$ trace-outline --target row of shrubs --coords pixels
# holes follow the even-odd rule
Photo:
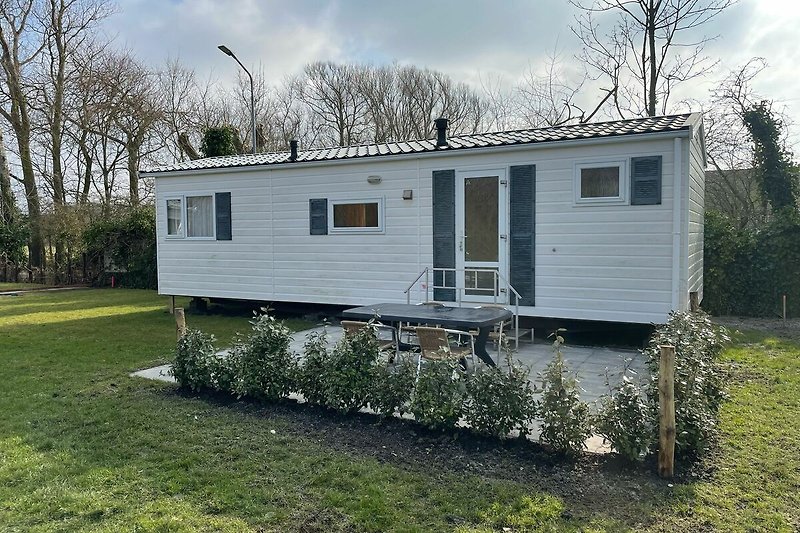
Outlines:
[[[380,355],[374,334],[367,328],[329,347],[327,332],[311,333],[306,340],[302,362],[290,351],[291,331],[281,322],[266,313],[255,317],[249,336],[238,336],[227,355],[219,357],[213,336],[193,329],[179,340],[172,372],[180,385],[193,390],[211,390],[273,402],[297,392],[308,402],[347,413],[368,407],[381,417],[410,413],[417,422],[432,429],[449,429],[462,420],[481,434],[502,438],[516,432],[525,437],[533,423],[539,421],[541,441],[562,452],[577,452],[594,431],[603,436],[617,452],[633,460],[645,455],[657,439],[657,396],[651,395],[657,379],[644,387],[628,376],[601,401],[596,415],[592,415],[588,404],[580,400],[577,378],[568,370],[561,353],[562,337],[556,335],[553,359],[540,377],[541,389],[530,382],[528,369],[508,357],[500,367],[479,366],[467,373],[457,361],[424,362],[417,377],[416,358],[402,358],[391,365]],[[705,315],[678,314],[656,335],[646,353],[652,358],[657,343],[673,342],[678,349],[677,373],[682,383],[676,386],[679,452],[702,448],[710,437],[721,396],[718,380],[708,374],[721,341]],[[675,331],[688,325],[687,333]]]

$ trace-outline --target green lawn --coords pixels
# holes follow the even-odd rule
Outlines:
[[[24,283],[4,282],[0,282],[0,292],[6,291],[25,290],[30,290],[44,288],[49,286],[41,284],[33,283]]]
[[[643,469],[621,469],[612,461],[589,459],[562,466],[540,461],[533,445],[530,465],[503,448],[475,451],[482,468],[455,468],[452,463],[403,460],[402,450],[381,456],[357,444],[359,423],[365,432],[409,431],[396,424],[376,429],[374,421],[333,421],[325,432],[317,425],[298,421],[304,410],[256,405],[180,393],[171,385],[127,377],[130,371],[166,361],[174,344],[173,318],[164,311],[166,301],[151,292],[116,289],[42,293],[0,298],[0,471],[0,531],[387,531],[490,531],[510,526],[514,531],[605,530],[792,530],[800,527],[800,346],[753,334],[725,354],[731,361],[731,401],[723,408],[722,441],[711,466],[698,481],[676,482],[672,488]],[[246,317],[188,316],[189,325],[214,333],[225,342],[248,327]],[[422,435],[418,443],[436,457],[436,440]]]

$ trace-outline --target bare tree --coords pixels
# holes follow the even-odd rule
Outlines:
[[[595,78],[609,85],[603,89],[612,97],[616,113],[621,116],[652,116],[667,113],[670,95],[677,85],[708,73],[717,63],[704,55],[705,45],[716,37],[698,35],[699,29],[733,4],[735,0],[593,0],[590,5],[578,0],[571,0],[572,4],[582,11],[571,29],[581,41],[583,48],[578,58],[586,64]],[[610,18],[613,22],[610,28],[601,22]]]
[[[516,89],[518,114],[526,126],[531,127],[558,126],[572,122],[589,120],[577,104],[576,99],[580,93],[585,81],[585,74],[582,79],[574,81],[569,80],[562,61],[558,54],[554,52],[549,54],[542,73],[536,72],[530,65]]]
[[[362,67],[358,88],[367,105],[366,120],[373,140],[380,142],[413,138],[428,138],[432,133],[434,119],[441,116],[449,118],[453,132],[474,132],[481,128],[489,111],[489,107],[477,93],[465,84],[455,82],[443,73],[410,66],[395,65],[377,68]]]
[[[104,101],[97,103],[98,112],[112,119],[114,127],[102,134],[125,148],[127,165],[129,198],[132,205],[139,205],[141,198],[139,188],[139,166],[142,159],[156,152],[163,147],[163,143],[155,142],[154,127],[163,119],[164,113],[159,100],[157,74],[140,65],[129,53],[109,53],[104,55],[102,67],[96,72],[96,81],[105,93]]]
[[[358,88],[358,81],[364,71],[361,67],[354,65],[342,65],[329,62],[317,62],[306,66],[302,76],[297,81],[302,89],[302,97],[311,114],[324,128],[323,137],[325,141],[343,146],[362,142],[365,138],[367,130],[367,104]]]
[[[35,10],[37,6],[33,0],[0,0],[0,66],[2,66],[2,82],[0,88],[4,101],[0,108],[0,113],[10,124],[16,138],[31,231],[31,236],[29,245],[31,266],[40,267],[44,264],[44,250],[40,226],[41,210],[40,198],[31,153],[31,121],[30,90],[26,77],[31,66],[46,45],[45,29],[38,24]]]

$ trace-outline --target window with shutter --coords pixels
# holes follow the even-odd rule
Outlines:
[[[661,204],[662,174],[662,156],[649,156],[647,157],[636,157],[631,159],[631,205],[654,205]]]

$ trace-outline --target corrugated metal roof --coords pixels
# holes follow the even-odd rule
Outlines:
[[[369,158],[400,154],[414,154],[551,142],[653,133],[675,132],[687,129],[694,123],[692,114],[675,115],[531,129],[449,136],[447,147],[437,147],[435,139],[416,140],[307,150],[298,152],[297,162],[311,162]],[[286,152],[250,154],[207,158],[181,162],[142,171],[147,174],[210,169],[291,164],[290,153]]]

